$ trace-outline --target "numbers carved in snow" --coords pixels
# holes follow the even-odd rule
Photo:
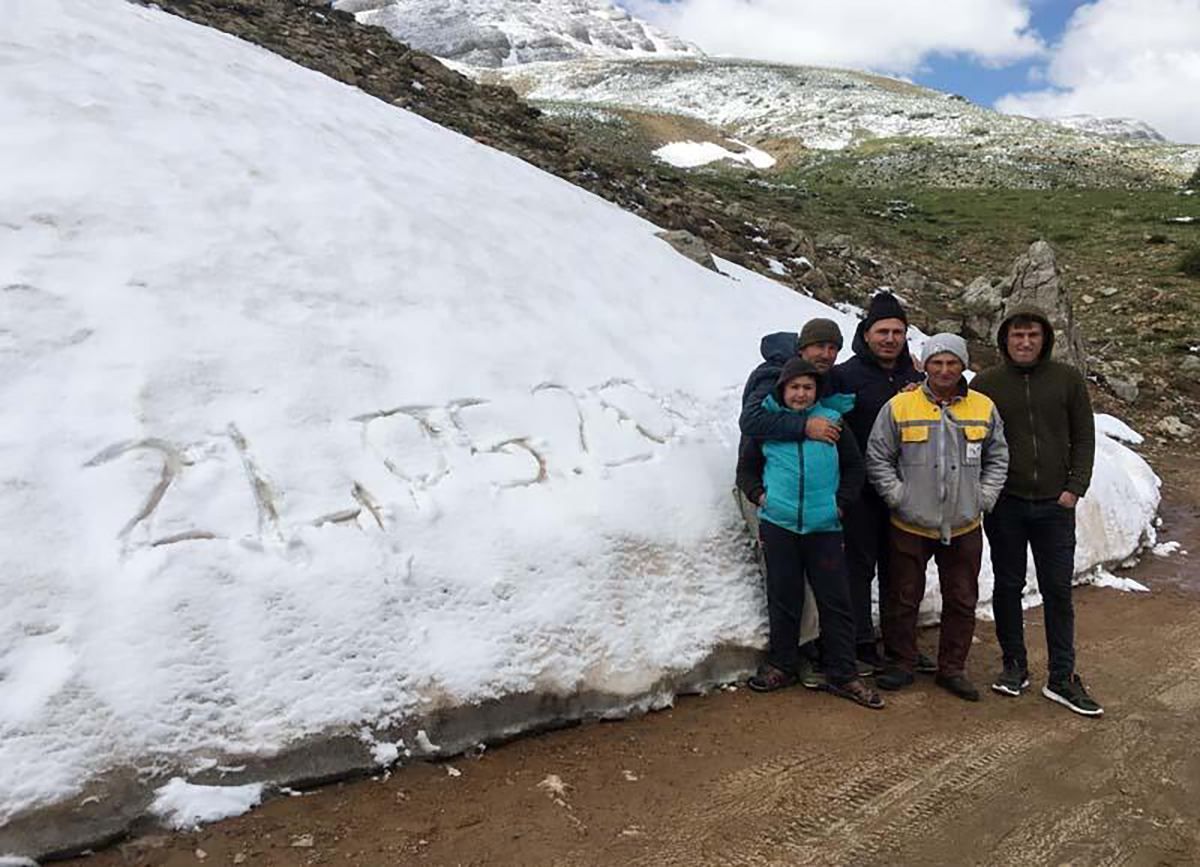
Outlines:
[[[688,417],[672,408],[672,403],[626,380],[612,380],[580,391],[549,382],[499,401],[460,397],[440,405],[406,405],[364,413],[349,420],[358,426],[361,453],[369,466],[364,481],[352,479],[314,501],[322,507],[301,519],[289,513],[289,487],[273,478],[270,448],[253,444],[237,424],[185,448],[158,438],[119,442],[101,451],[84,465],[90,470],[106,467],[133,453],[141,456],[140,464],[123,470],[157,477],[116,534],[123,551],[201,540],[256,537],[261,542],[290,540],[299,526],[386,529],[392,508],[423,509],[439,491],[449,488],[490,491],[493,495],[610,471],[648,460],[678,436],[677,429]],[[164,500],[178,501],[173,514],[164,515]],[[370,464],[382,467],[386,474],[371,476]],[[179,512],[182,507],[192,516],[188,521]],[[683,395],[682,406],[696,406]]]

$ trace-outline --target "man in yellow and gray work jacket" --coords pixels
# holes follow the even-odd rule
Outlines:
[[[1004,485],[1008,469],[1008,451],[1001,419],[991,399],[969,388],[963,374],[970,360],[965,341],[957,335],[945,333],[928,338],[922,353],[926,380],[918,389],[896,395],[880,411],[865,448],[868,478],[892,512],[889,540],[890,584],[882,609],[883,642],[891,663],[875,680],[880,689],[899,689],[912,683],[917,654],[916,630],[919,607],[924,594],[926,566],[931,556],[937,564],[943,604],[936,683],[963,699],[977,701],[980,694],[964,673],[973,636],[982,550],[981,516],[993,507]]]

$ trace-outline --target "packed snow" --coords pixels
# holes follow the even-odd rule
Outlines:
[[[14,0],[0,54],[0,165],[0,229],[0,515],[8,533],[0,557],[0,821],[69,798],[108,769],[135,769],[152,785],[191,769],[272,754],[311,735],[350,734],[514,694],[609,696],[613,712],[670,701],[661,684],[726,647],[764,645],[764,597],[731,496],[739,392],[762,335],[826,314],[851,331],[854,319],[726,262],[729,279],[693,264],[654,236],[655,227],[532,167],[238,40],[124,0]],[[1108,436],[1100,438],[1096,484],[1080,506],[1079,571],[1130,556],[1151,530],[1159,483],[1143,460]],[[184,818],[201,813],[184,778],[160,791]]]
[[[1124,443],[1132,445],[1141,445],[1144,441],[1144,437],[1121,420],[1109,414],[1098,413],[1095,415],[1097,432]]]
[[[190,829],[200,825],[243,814],[262,802],[263,784],[250,784],[238,786],[206,786],[190,784],[181,778],[175,777],[157,790],[150,811],[169,827],[182,830]]]
[[[775,165],[776,160],[765,152],[734,140],[731,142],[743,149],[739,151],[732,151],[714,142],[679,141],[666,144],[652,152],[655,157],[671,165],[682,168],[693,168],[724,160],[748,164],[756,168],[765,169]]]

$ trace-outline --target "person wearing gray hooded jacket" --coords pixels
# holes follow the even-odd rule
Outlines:
[[[892,664],[875,679],[878,687],[895,690],[912,683],[917,653],[916,634],[918,611],[924,593],[926,565],[931,557],[937,562],[943,604],[936,683],[963,699],[978,701],[978,692],[965,675],[966,659],[973,639],[982,547],[981,514],[991,510],[1003,488],[1008,470],[1008,452],[1002,420],[990,398],[969,388],[963,374],[970,360],[965,341],[957,335],[942,333],[928,339],[922,352],[926,381],[917,389],[896,395],[879,412],[866,446],[867,476],[891,511],[889,543],[890,583],[882,608],[883,640]]]

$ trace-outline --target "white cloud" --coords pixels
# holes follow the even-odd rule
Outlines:
[[[792,63],[869,69],[896,74],[914,73],[930,55],[964,55],[988,65],[1000,65],[1039,54],[1045,46],[1030,28],[1029,0],[889,0],[678,0],[666,4],[650,0],[621,0],[622,5],[678,36],[694,42],[709,53]]]
[[[1200,0],[1099,0],[1076,9],[1060,41],[1053,47],[1045,75],[1046,89],[1007,95],[995,103],[1001,111],[1043,117],[1083,113],[1112,117],[1130,116],[1147,122],[1175,141],[1200,143]]]

